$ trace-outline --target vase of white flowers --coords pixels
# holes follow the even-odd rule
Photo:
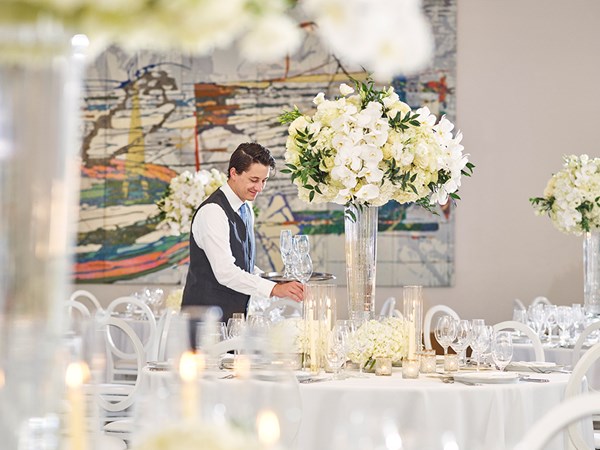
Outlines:
[[[313,100],[317,111],[312,115],[304,115],[296,108],[280,116],[280,122],[289,124],[285,155],[286,167],[281,172],[290,174],[292,182],[297,186],[300,199],[306,202],[332,202],[345,206],[346,256],[350,313],[361,316],[374,310],[377,218],[377,208],[392,200],[402,203],[415,203],[431,210],[435,204],[443,205],[450,199],[457,199],[462,175],[470,175],[474,167],[463,152],[461,133],[452,134],[454,126],[445,116],[439,120],[425,107],[414,111],[398,97],[393,88],[375,89],[372,79],[365,82],[355,81],[355,89],[345,84],[340,85],[340,97],[328,101],[321,92]]]
[[[542,197],[535,197],[530,199],[537,215],[548,215],[556,228],[562,232],[583,237],[584,300],[586,311],[596,315],[600,314],[600,158],[590,158],[585,154],[580,156],[570,155],[564,157],[563,169],[552,176],[547,184]]]

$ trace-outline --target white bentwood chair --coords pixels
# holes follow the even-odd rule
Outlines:
[[[600,342],[585,352],[574,367],[566,386],[565,393],[565,399],[582,396],[583,379],[588,371],[600,358]],[[568,430],[570,440],[577,449],[585,449],[587,445],[583,437],[579,424],[574,424],[569,426]],[[600,448],[600,434],[595,434],[594,438],[596,442],[596,448]],[[600,414],[600,411],[595,412]]]
[[[104,311],[97,297],[90,292],[86,290],[81,289],[73,292],[69,298],[70,301],[76,301],[80,302],[86,306],[90,312],[94,311],[94,313],[100,311]],[[93,308],[87,307],[87,303],[90,303]],[[82,298],[85,299],[85,302],[82,301]]]
[[[600,413],[600,393],[593,393],[579,396],[567,399],[547,412],[543,417],[534,424],[519,443],[515,446],[514,450],[543,450],[554,435],[568,425],[581,419],[596,414]],[[589,445],[584,442],[582,446],[575,447],[579,450],[589,449]]]
[[[542,296],[537,296],[539,297],[535,297],[531,304],[533,306],[540,304],[552,305],[551,301],[546,297]]]
[[[596,321],[589,325],[582,331],[577,340],[574,346],[572,356],[572,367],[575,367],[581,356],[581,352],[586,341],[590,334],[600,329],[600,321]]]
[[[495,333],[502,330],[515,330],[525,334],[531,341],[534,349],[535,361],[541,362],[545,362],[545,355],[541,341],[539,337],[535,331],[527,325],[516,321],[511,320],[507,321],[503,321],[492,326]]]
[[[460,319],[459,315],[451,308],[445,305],[435,305],[428,309],[425,315],[424,320],[424,325],[423,329],[425,348],[428,349],[432,349],[431,335],[432,323],[434,315],[439,314],[437,313],[450,315],[452,317],[457,321],[461,320]]]

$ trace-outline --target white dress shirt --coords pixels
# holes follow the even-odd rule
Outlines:
[[[195,243],[205,252],[214,274],[219,283],[235,291],[252,296],[270,297],[273,288],[275,283],[257,276],[261,271],[255,265],[252,275],[236,265],[230,246],[230,232],[228,219],[223,209],[218,204],[207,204],[198,211],[192,223],[192,233]],[[221,188],[233,210],[239,214],[239,209],[244,202],[235,194],[226,182]],[[254,213],[250,206],[252,227],[248,232],[253,233]]]

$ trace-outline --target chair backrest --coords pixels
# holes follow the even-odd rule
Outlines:
[[[136,379],[132,388],[127,390],[127,394],[120,397],[118,401],[114,402],[108,401],[105,397],[108,393],[103,391],[101,385],[96,391],[96,401],[99,406],[105,410],[111,412],[123,411],[133,405],[137,391],[142,381],[142,370],[145,363],[145,353],[144,348],[138,336],[132,328],[122,319],[111,317],[106,317],[100,325],[107,328],[105,332],[106,339],[107,351],[112,351],[112,346],[109,338],[110,334],[108,328],[112,327],[116,327],[128,337],[134,349],[137,373]],[[110,384],[106,389],[110,393]]]
[[[600,321],[596,321],[589,325],[582,331],[577,340],[574,346],[572,354],[572,362],[571,364],[574,368],[581,356],[581,351],[585,342],[590,334],[600,329]]]
[[[142,314],[148,322],[149,331],[147,337],[142,342],[148,360],[155,360],[155,354],[157,334],[157,326],[156,319],[152,311],[148,305],[142,301],[134,297],[128,296],[124,296],[116,299],[111,302],[106,309],[106,313],[110,315],[122,305],[132,305],[136,308],[142,311]],[[119,358],[132,359],[135,355],[131,353],[123,352],[116,346],[114,346],[116,349],[115,353]]]
[[[383,304],[380,311],[380,316],[391,317],[393,316],[396,304],[396,300],[395,297],[390,297],[386,299],[386,300]]]
[[[103,309],[99,301],[96,296],[95,296],[90,292],[86,290],[75,290],[71,295],[69,299],[71,301],[80,301],[79,299],[83,297],[84,298],[91,303],[96,311],[102,311]]]
[[[167,344],[169,333],[170,328],[173,316],[177,314],[173,309],[167,308],[162,314],[158,321],[157,328],[156,350],[155,355],[155,361],[166,361],[167,356],[166,354]]]
[[[581,396],[582,392],[582,383],[584,377],[590,368],[600,357],[600,343],[596,344],[583,354],[573,369],[566,386],[565,393],[565,399]],[[579,449],[587,448],[579,426],[577,424],[569,426],[569,436],[573,444]]]
[[[534,299],[531,304],[533,305],[542,304],[546,304],[550,305],[552,304],[548,298],[543,296],[539,296],[535,298]]]
[[[566,426],[578,420],[594,414],[600,413],[600,393],[593,393],[567,399],[549,411],[529,429],[523,438],[514,448],[514,450],[541,450],[545,448],[554,435]],[[584,442],[582,447],[575,447],[578,449],[588,449],[590,445]],[[577,426],[577,423],[571,426]]]
[[[435,314],[440,313],[449,315],[458,321],[460,318],[458,314],[451,308],[445,305],[435,305],[428,309],[425,315],[424,320],[423,329],[425,348],[428,349],[432,349],[431,337],[432,321]]]
[[[83,304],[79,302],[71,300],[67,300],[64,305],[68,310],[70,314],[74,308],[76,310],[86,319],[90,319],[91,318],[91,314],[87,307]]]
[[[512,329],[524,333],[531,340],[534,350],[535,357],[535,361],[545,362],[545,355],[541,341],[538,335],[532,328],[527,325],[516,321],[511,320],[505,321],[493,325],[494,333],[501,330]]]
[[[526,311],[527,309],[521,300],[517,298],[516,297],[513,301],[513,307],[516,308],[521,309]]]

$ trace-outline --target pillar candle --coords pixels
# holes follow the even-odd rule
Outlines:
[[[191,352],[184,352],[180,358],[179,369],[180,377],[182,381],[181,388],[181,409],[183,418],[189,420],[193,420],[197,418],[199,396],[198,391],[197,378],[198,380],[198,362],[196,356]]]
[[[85,363],[75,362],[68,365],[65,377],[65,381],[67,388],[67,397],[69,408],[67,421],[68,425],[68,437],[70,450],[87,450],[86,427],[85,418],[86,420],[85,399],[83,389],[83,384],[89,375],[89,369]]]

